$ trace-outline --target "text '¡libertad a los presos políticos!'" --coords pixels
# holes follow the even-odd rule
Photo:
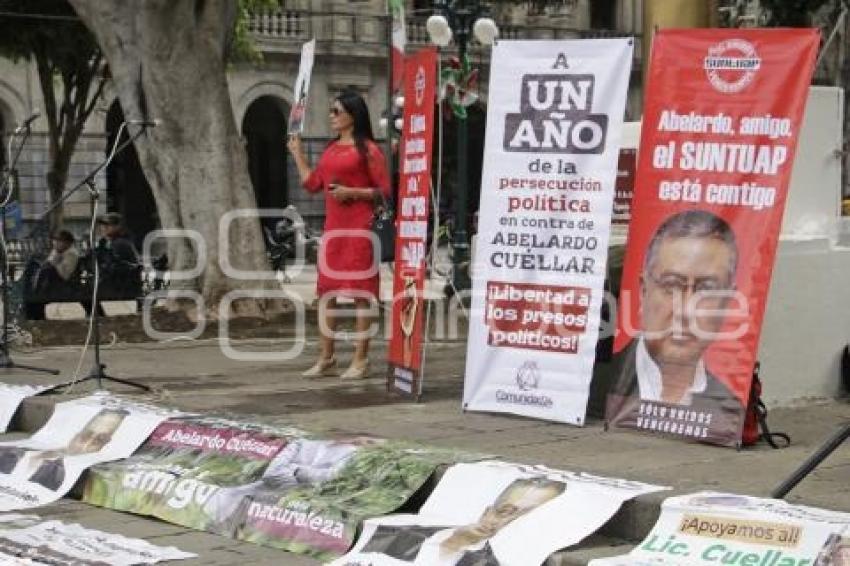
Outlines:
[[[485,310],[485,322],[488,327],[488,344],[494,346],[568,353],[578,353],[580,336],[586,332],[591,293],[589,288],[488,281]]]

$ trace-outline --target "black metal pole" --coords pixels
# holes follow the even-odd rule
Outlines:
[[[57,370],[17,364],[11,359],[9,352],[9,322],[10,312],[8,260],[6,205],[16,185],[17,177],[16,164],[31,132],[29,125],[26,125],[23,130],[23,135],[15,154],[11,160],[3,186],[4,190],[0,191],[0,217],[3,247],[2,252],[2,294],[3,309],[2,348],[0,348],[0,369],[20,369],[57,375],[61,372]]]
[[[455,292],[459,292],[469,289],[471,285],[468,269],[469,257],[469,246],[467,230],[468,170],[467,164],[468,154],[468,123],[466,117],[456,116],[457,120],[457,157],[456,172],[457,176],[455,202],[455,229],[453,247],[453,283]],[[469,14],[458,14],[456,34],[458,48],[459,62],[463,71],[466,54],[469,30]]]
[[[95,377],[98,391],[103,389],[102,381],[104,374],[104,366],[101,362],[100,353],[100,334],[99,330],[100,324],[99,285],[100,274],[94,233],[92,230],[89,235],[90,256],[92,261],[93,277],[92,309],[91,316],[94,317],[92,321],[92,331],[94,343],[94,363],[90,375]],[[90,218],[94,219],[99,198],[99,194],[94,181],[91,177],[86,184],[90,194],[89,204],[90,214]]]
[[[95,179],[96,175],[112,161],[108,159],[101,163],[94,169],[81,181],[75,186],[61,195],[56,201],[52,202],[50,206],[43,214],[39,220],[42,221],[46,220],[55,209],[72,195]],[[126,141],[121,143],[113,153],[113,156],[119,154],[127,147],[132,144],[146,131],[146,127],[141,126],[135,135],[130,136]]]
[[[835,434],[793,472],[789,477],[773,490],[771,494],[773,498],[783,498],[799,483],[806,477],[839,446],[850,437],[850,421],[841,427]]]
[[[393,25],[394,21],[392,12],[388,5],[387,27],[386,36],[387,34],[388,57],[386,116],[387,114],[386,141],[386,154],[385,159],[388,174],[391,176],[390,183],[392,189],[394,180],[392,177],[394,173],[393,160],[393,131],[394,127],[393,118],[393,103],[394,94],[393,84],[394,80],[393,69],[393,57],[394,53],[393,38]]]

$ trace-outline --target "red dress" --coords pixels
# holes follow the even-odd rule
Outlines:
[[[343,295],[350,290],[364,292],[376,297],[379,293],[379,266],[374,260],[372,242],[369,238],[374,212],[374,203],[370,200],[359,199],[345,204],[339,202],[329,193],[329,185],[336,184],[356,188],[378,188],[388,197],[390,184],[383,154],[375,142],[367,141],[368,159],[363,158],[355,145],[342,144],[334,141],[326,148],[313,171],[303,184],[309,192],[324,191],[326,219],[319,254],[319,268],[317,291],[318,296],[333,291]],[[351,231],[361,231],[361,236]]]

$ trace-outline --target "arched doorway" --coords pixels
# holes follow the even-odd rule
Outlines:
[[[283,208],[289,203],[286,170],[286,155],[287,119],[289,112],[289,106],[285,101],[275,96],[260,96],[248,106],[242,124],[242,134],[246,140],[250,175],[258,208]]]
[[[137,249],[141,250],[145,236],[152,230],[159,228],[159,220],[155,201],[150,187],[144,175],[134,145],[130,145],[121,152],[116,154],[106,171],[106,206],[108,211],[120,213],[124,219],[125,225]],[[109,154],[124,118],[123,112],[117,99],[110,107],[106,119],[106,130],[107,142],[105,150]],[[122,133],[119,145],[129,139],[126,127]]]

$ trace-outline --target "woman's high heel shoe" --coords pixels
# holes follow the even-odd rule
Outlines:
[[[343,379],[363,379],[369,377],[369,362],[367,361],[361,365],[355,365],[353,362],[340,377]]]
[[[338,374],[336,369],[337,363],[335,357],[328,359],[320,359],[309,369],[302,373],[302,377],[307,378],[312,378],[326,376],[334,376]]]

